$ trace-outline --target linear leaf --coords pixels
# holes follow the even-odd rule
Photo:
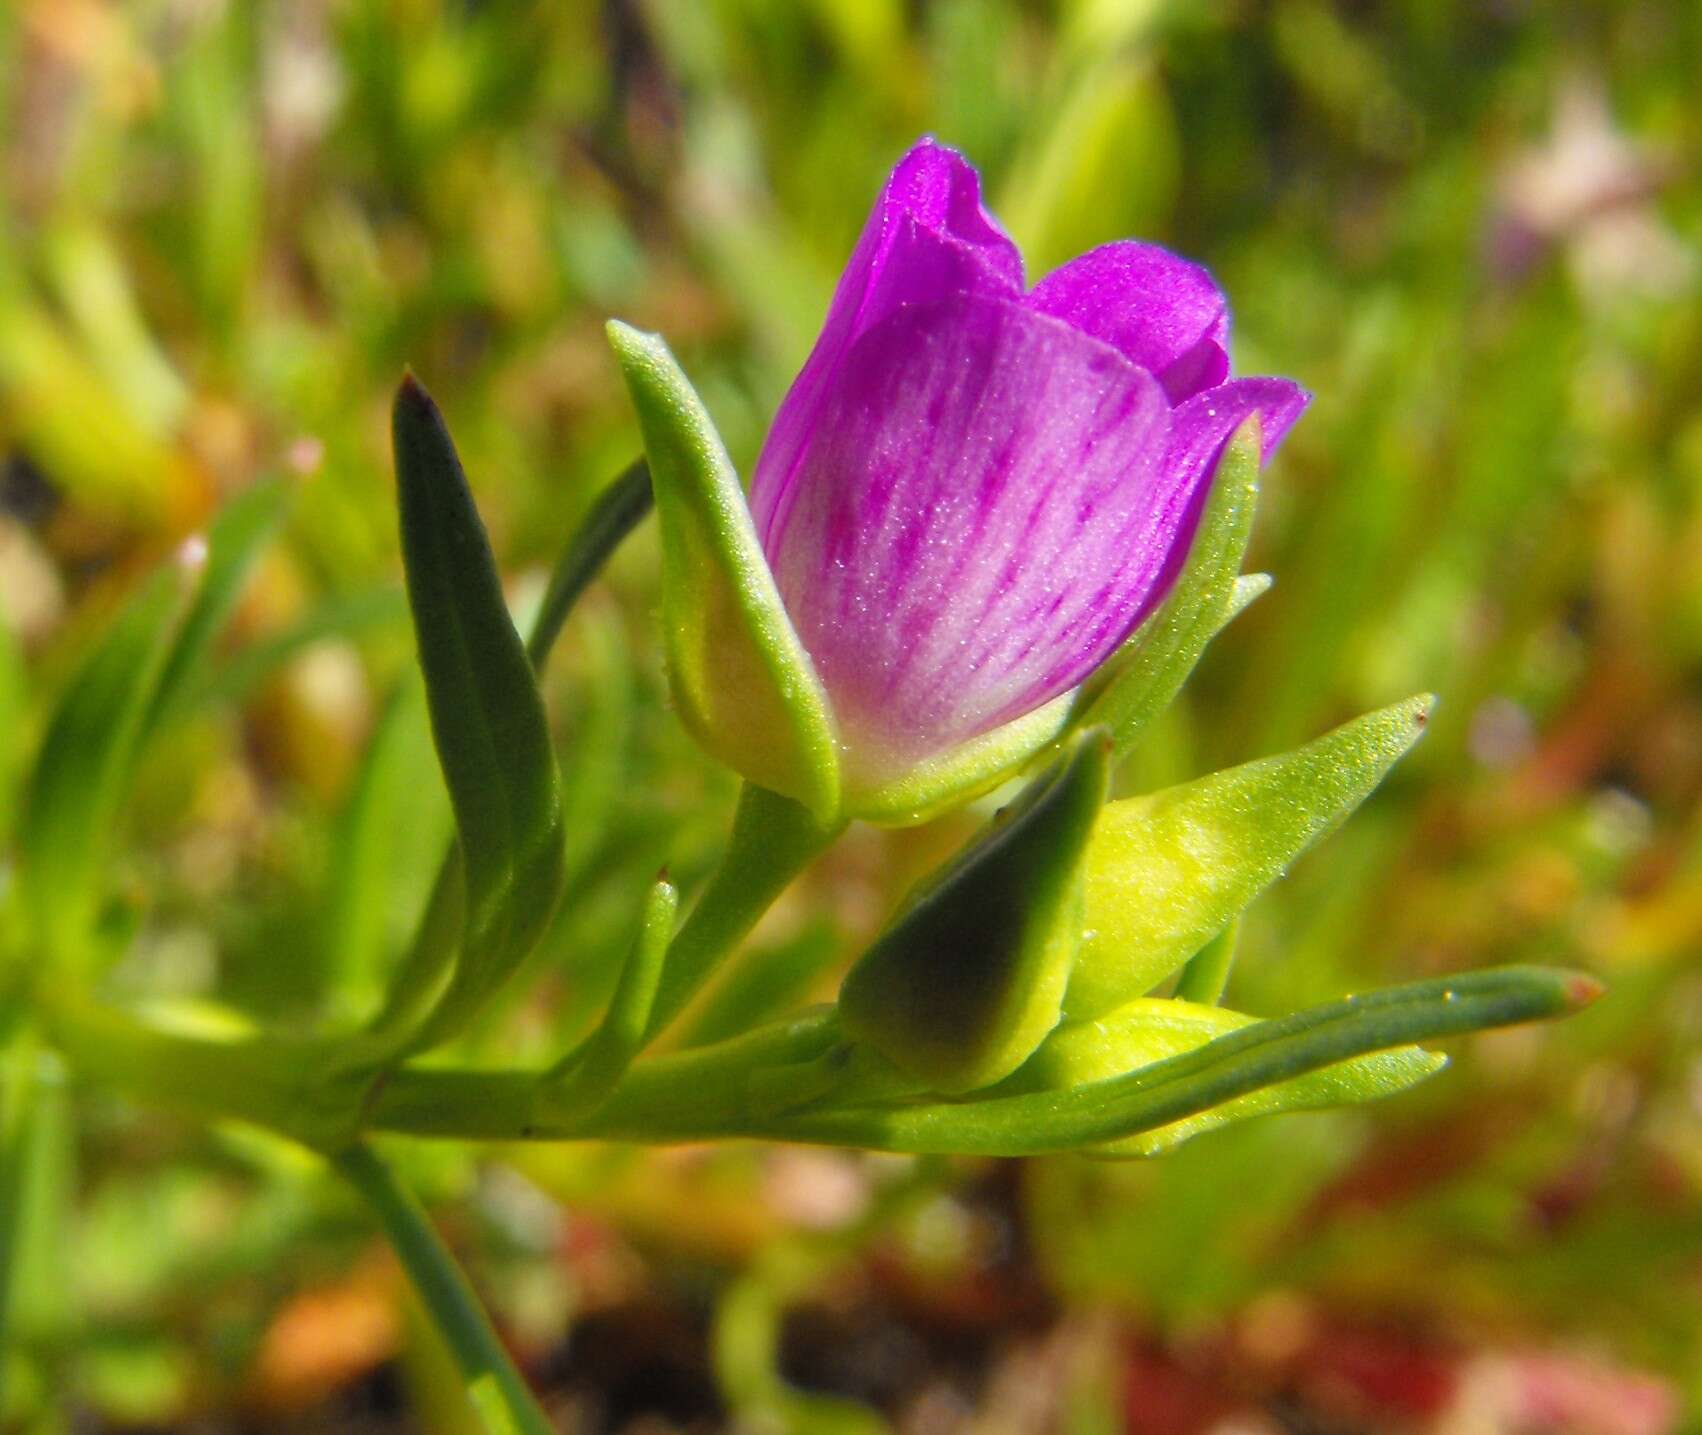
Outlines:
[[[605,1017],[587,1044],[556,1069],[557,1100],[571,1109],[596,1107],[615,1087],[644,1044],[667,950],[674,934],[679,902],[678,890],[663,876],[658,878],[648,893],[635,945],[623,967],[618,984]]]
[[[1260,1021],[1126,1075],[1071,1088],[965,1102],[920,1104],[899,1108],[843,1108],[790,1113],[752,1133],[908,1152],[1022,1155],[1100,1146],[1177,1122],[1264,1088],[1367,1054],[1473,1031],[1571,1014],[1600,995],[1600,985],[1587,976],[1558,969],[1511,965],[1349,997],[1276,1020]]]
[[[622,541],[650,511],[653,505],[653,491],[648,465],[641,458],[628,466],[595,500],[556,563],[527,644],[527,653],[535,668],[541,669],[576,601]]]
[[[560,893],[563,846],[557,776],[544,708],[524,646],[511,621],[486,533],[443,419],[424,389],[409,375],[398,392],[394,414],[394,436],[405,572],[434,738],[456,818],[465,894],[459,951],[447,987],[417,1041],[422,1047],[457,1032],[493,994],[537,940]]]
[[[22,891],[37,942],[49,953],[74,958],[86,940],[98,910],[116,816],[129,790],[145,721],[183,604],[185,573],[179,565],[169,565],[156,573],[132,596],[70,684],[51,719],[23,795],[17,836]]]
[[[1089,1022],[1068,1023],[1054,1031],[1030,1061],[1000,1088],[1001,1092],[1058,1091],[1112,1078],[1204,1046],[1214,1039],[1257,1023],[1256,1017],[1187,1000],[1141,998]],[[1104,1154],[1139,1156],[1158,1154],[1206,1131],[1255,1116],[1321,1108],[1376,1099],[1402,1091],[1440,1070],[1447,1059],[1409,1045],[1364,1056],[1288,1078],[1165,1126],[1093,1148]]]
[[[594,574],[647,511],[649,503],[648,471],[641,459],[628,467],[593,505],[559,558],[525,650],[535,672],[542,670],[572,608]],[[373,1031],[389,1034],[406,1031],[430,1002],[446,969],[454,960],[464,894],[461,869],[451,853],[441,864],[426,907],[407,952],[393,978],[384,1005],[370,1025]]]
[[[289,483],[275,479],[256,484],[224,506],[207,533],[205,561],[198,584],[166,658],[143,724],[143,741],[188,705],[202,679],[208,653],[236,604],[255,559],[280,522],[294,491]]]

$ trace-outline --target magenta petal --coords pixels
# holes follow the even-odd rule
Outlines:
[[[1261,461],[1266,463],[1310,401],[1310,393],[1288,380],[1263,377],[1233,380],[1183,402],[1172,411],[1169,446],[1164,465],[1174,507],[1176,540],[1155,586],[1155,597],[1163,598],[1185,565],[1223,447],[1243,422],[1256,414],[1261,420]]]
[[[822,398],[851,344],[901,304],[928,302],[960,292],[1020,296],[1023,286],[1021,255],[982,205],[978,174],[957,152],[924,138],[896,165],[873,209],[837,287],[815,347],[781,405],[753,473],[749,499],[759,533],[767,534],[780,520],[801,453],[818,418]]]
[[[1040,312],[1051,314],[1116,347],[1132,361],[1156,375],[1174,404],[1222,382],[1230,370],[1227,353],[1228,316],[1226,300],[1206,270],[1155,245],[1127,241],[1108,244],[1082,255],[1043,278],[1026,301]]]
[[[1191,488],[1199,478],[1207,478],[1225,442],[1245,420],[1257,414],[1261,422],[1261,457],[1266,463],[1309,403],[1311,395],[1299,385],[1285,379],[1254,377],[1229,381],[1179,404],[1173,411],[1171,445],[1167,466],[1178,488]]]
[[[854,782],[872,783],[1031,710],[1077,683],[1113,650],[1156,600],[1186,508],[1168,473],[1169,404],[1155,379],[1109,346],[1014,301],[961,296],[896,311],[856,342],[828,389],[802,451],[787,515],[764,541],[784,602],[829,692]]]

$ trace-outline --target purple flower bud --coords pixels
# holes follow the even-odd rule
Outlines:
[[[851,786],[866,789],[897,779],[918,763],[1031,712],[1086,679],[1163,599],[1184,563],[1222,446],[1245,419],[1259,417],[1266,459],[1304,408],[1309,395],[1287,379],[1228,379],[1226,302],[1206,271],[1155,246],[1123,241],[1088,252],[1025,290],[1020,253],[982,205],[976,173],[955,151],[924,139],[892,171],[838,286],[817,344],[783,403],[756,467],[749,502],[785,607],[827,690]]]

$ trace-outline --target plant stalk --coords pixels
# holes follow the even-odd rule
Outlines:
[[[461,1372],[470,1399],[491,1435],[553,1435],[553,1426],[509,1356],[466,1277],[415,1198],[369,1146],[356,1143],[333,1156],[333,1165],[364,1197],[406,1271],[415,1290]]]

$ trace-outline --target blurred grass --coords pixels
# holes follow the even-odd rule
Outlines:
[[[236,495],[279,476],[296,490],[281,538],[255,568],[202,699],[144,753],[138,796],[116,835],[118,905],[99,916],[122,992],[223,1003],[293,1024],[370,1011],[446,832],[401,608],[384,414],[405,362],[442,400],[519,603],[637,438],[600,330],[609,313],[667,332],[747,469],[886,167],[923,130],[967,148],[1038,273],[1088,245],[1136,233],[1210,263],[1235,306],[1237,368],[1294,375],[1319,396],[1268,478],[1251,562],[1278,583],[1230,630],[1124,774],[1142,788],[1294,744],[1357,712],[1426,688],[1443,696],[1428,740],[1367,808],[1248,915],[1231,1001],[1270,1013],[1376,982],[1530,958],[1592,967],[1614,994],[1579,1022],[1471,1042],[1445,1077],[1383,1109],[1226,1131],[1155,1165],[888,1163],[796,1152],[416,1151],[411,1165],[540,1381],[587,1430],[744,1417],[809,1430],[870,1429],[853,1399],[907,1430],[1027,1386],[1053,1392],[1058,1429],[1155,1429],[1165,1379],[1285,1428],[1412,1429],[1415,1410],[1318,1377],[1318,1345],[1443,1353],[1478,1429],[1523,1429],[1458,1372],[1537,1350],[1660,1379],[1645,1425],[1555,1415],[1546,1429],[1649,1431],[1702,1424],[1702,1118],[1695,1065],[1702,1026],[1702,234],[1702,11],[1678,0],[1584,7],[1127,0],[612,0],[606,4],[18,0],[0,28],[0,820],[53,702],[145,572]],[[78,1409],[110,1422],[178,1422],[235,1411],[281,1429],[316,1408],[343,1427],[459,1428],[439,1368],[347,1200],[311,1166],[245,1132],[195,1133],[47,1074],[7,1085],[8,1182],[64,1226],[58,1279],[19,1273],[0,1383],[18,1428],[65,1429]],[[547,683],[566,768],[573,891],[525,986],[474,1043],[492,1061],[551,1056],[600,1010],[653,871],[665,860],[688,894],[720,843],[733,784],[701,759],[667,713],[652,631],[654,536],[641,532],[577,614]],[[744,986],[776,1004],[832,988],[833,962],[947,837],[855,835],[767,924]],[[722,990],[697,1018],[708,1033],[751,994]]]

